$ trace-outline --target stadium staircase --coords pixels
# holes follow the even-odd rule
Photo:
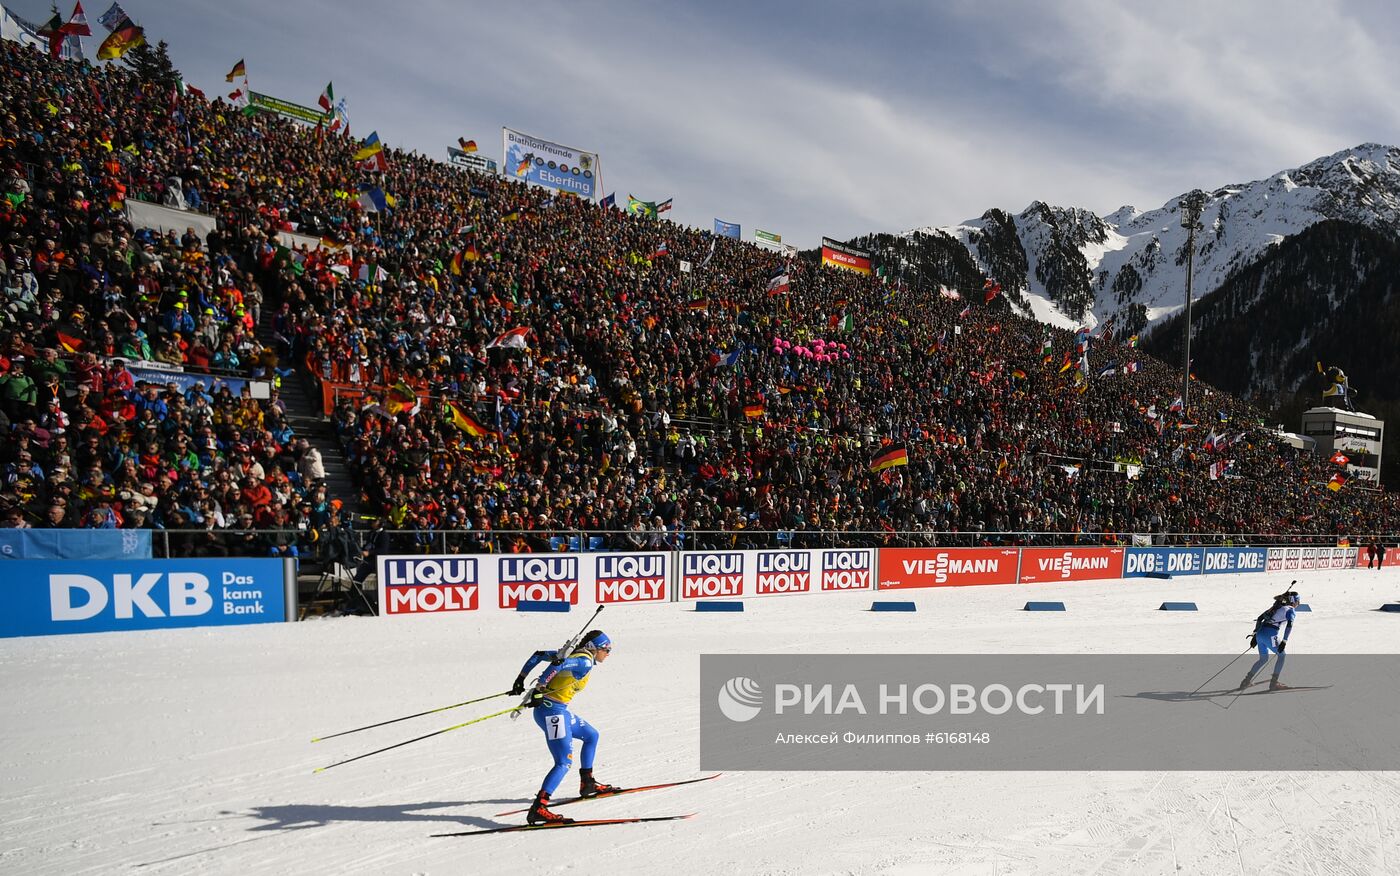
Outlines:
[[[311,379],[297,368],[281,379],[279,395],[286,407],[286,418],[296,437],[305,437],[321,454],[328,494],[332,499],[339,498],[343,501],[342,516],[352,521],[356,530],[362,530],[360,494],[350,473],[330,419],[323,412],[321,393]],[[298,580],[302,617],[324,615],[344,607],[341,600],[330,594],[317,595],[325,571],[314,553],[301,562]],[[261,313],[257,333],[258,340],[264,345],[280,351],[274,326],[272,308],[264,307]]]

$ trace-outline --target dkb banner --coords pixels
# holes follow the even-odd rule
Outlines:
[[[705,770],[1380,770],[1400,770],[1400,698],[1388,695],[1400,670],[1400,654],[1318,655],[1288,651],[1285,666],[1271,661],[1254,673],[1254,655],[1132,655],[701,655],[700,769]]]

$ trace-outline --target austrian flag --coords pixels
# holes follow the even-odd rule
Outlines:
[[[513,349],[526,349],[528,345],[527,336],[533,331],[527,326],[520,326],[499,334],[493,341],[488,344],[488,348],[498,348],[503,347]]]

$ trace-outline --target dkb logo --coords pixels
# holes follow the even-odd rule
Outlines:
[[[732,678],[723,685],[718,695],[718,703],[721,711],[729,720],[737,722],[746,722],[759,715],[762,705],[762,691],[758,683],[749,678],[741,676]]]

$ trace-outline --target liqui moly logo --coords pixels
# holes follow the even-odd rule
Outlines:
[[[433,559],[389,558],[384,561],[383,581],[386,600],[384,614],[425,613],[474,610],[478,609],[479,587],[477,560],[473,558]]]
[[[1078,556],[1068,550],[1059,556],[1045,557],[1038,559],[1039,568],[1041,572],[1055,572],[1063,579],[1068,579],[1075,571],[1106,571],[1109,567],[1109,558],[1105,556]]]
[[[513,609],[519,601],[553,601],[577,604],[579,595],[578,578],[578,558],[574,556],[554,557],[507,557],[500,560],[499,606],[504,609]]]
[[[738,552],[697,553],[682,554],[682,574],[681,599],[690,599],[723,596],[738,596],[743,594],[743,554]]]
[[[811,584],[811,554],[806,551],[765,551],[757,554],[756,595],[765,595],[809,592]]]
[[[632,602],[661,601],[666,597],[666,556],[662,554],[609,554],[597,556],[596,564],[596,600],[599,604]]]
[[[822,550],[821,555],[821,587],[822,591],[868,589],[872,586],[873,564],[873,552],[868,550]]]

